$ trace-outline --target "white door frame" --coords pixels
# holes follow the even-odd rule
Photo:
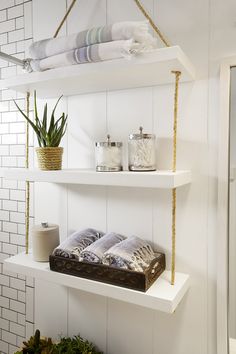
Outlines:
[[[220,112],[219,135],[219,147],[218,180],[218,221],[217,256],[217,354],[229,354],[228,325],[228,209],[229,197],[228,193],[229,185],[229,139],[230,95],[230,86],[231,68],[236,66],[236,56],[225,59],[221,64],[220,77]]]

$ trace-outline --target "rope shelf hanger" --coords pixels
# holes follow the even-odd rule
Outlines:
[[[149,22],[151,26],[155,32],[167,48],[168,47],[170,46],[170,45],[160,30],[154,22],[151,17],[147,12],[144,7],[140,1],[141,0],[134,0],[134,1],[139,9]]]
[[[25,217],[26,239],[25,240],[26,254],[28,254],[29,250],[29,226],[30,206],[30,182],[28,181],[26,181],[26,198]],[[26,149],[25,168],[28,169],[29,167],[29,124],[27,120],[26,125]],[[26,94],[26,115],[29,116],[30,106],[30,94],[28,91]]]
[[[175,76],[174,108],[173,136],[173,152],[172,171],[176,173],[177,147],[177,142],[178,106],[179,84],[181,73],[180,71],[171,71]],[[172,191],[172,235],[171,242],[172,240],[171,251],[171,284],[174,285],[175,283],[176,251],[176,211],[177,205],[176,200],[177,196],[176,189],[175,187]],[[164,36],[151,17],[145,9],[140,0],[133,0],[141,12],[149,22],[154,31],[166,47],[169,47],[170,45]],[[29,245],[29,219],[30,197],[30,185],[28,180],[26,183],[26,252],[28,255]],[[56,38],[67,19],[69,15],[77,0],[72,0],[72,1],[58,27],[53,37]],[[29,168],[29,126],[27,122],[26,137],[26,168]],[[30,93],[28,91],[26,97],[26,108],[27,116],[29,113],[30,97]]]
[[[178,115],[178,111],[179,89],[179,84],[181,73],[180,71],[171,71],[173,72],[171,73],[175,75],[175,81],[174,102],[174,112],[173,133],[173,150],[172,155],[173,153],[172,170],[174,172],[176,172],[177,152],[177,135]],[[171,257],[171,284],[174,285],[175,283],[175,279],[176,257],[176,211],[177,205],[176,201],[177,197],[177,192],[175,187],[173,190],[172,188],[172,245],[171,250],[172,248]]]
[[[56,38],[65,22],[71,11],[75,4],[77,0],[72,0],[71,4],[68,9],[65,15],[59,25],[53,37],[54,38]]]
[[[133,0],[141,12],[149,22],[151,26],[157,35],[167,48],[168,47],[171,46],[170,45],[167,40],[164,36],[151,17],[145,9],[140,0]],[[72,0],[71,4],[68,9],[65,15],[61,21],[53,37],[54,38],[56,38],[59,33],[67,18],[75,4],[77,0]]]

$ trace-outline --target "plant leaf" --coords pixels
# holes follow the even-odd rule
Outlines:
[[[59,146],[60,143],[63,136],[64,136],[67,126],[66,124],[67,120],[67,115],[66,118],[64,112],[63,114],[60,127],[56,129],[55,128],[55,132],[52,137],[52,141],[51,142],[53,146]]]
[[[60,96],[55,105],[52,112],[51,117],[50,123],[48,128],[47,116],[48,112],[48,106],[46,102],[43,113],[43,118],[41,121],[38,116],[37,106],[36,91],[34,91],[34,105],[35,121],[32,121],[23,111],[15,101],[14,102],[16,106],[21,113],[34,130],[36,134],[38,141],[40,147],[55,147],[59,146],[60,142],[66,131],[67,125],[66,123],[68,116],[63,112],[61,116],[55,121],[55,111],[60,100],[63,96]]]
[[[54,117],[55,111],[60,100],[61,100],[62,96],[60,96],[57,101],[55,105],[51,115],[51,119],[49,128],[48,132],[49,136],[52,132],[53,128],[55,124],[55,119]]]
[[[31,126],[34,130],[37,135],[40,135],[40,132],[38,128],[28,117],[21,109],[18,104],[17,104],[15,100],[14,101],[14,102],[16,106],[20,112]]]
[[[36,90],[34,90],[34,105],[35,119],[38,120],[39,120],[38,115],[37,107],[36,96]]]
[[[44,107],[43,122],[42,124],[46,132],[47,130],[47,102]]]

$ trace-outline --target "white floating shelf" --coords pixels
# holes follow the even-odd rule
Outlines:
[[[165,188],[170,189],[182,186],[191,183],[191,171],[179,171],[175,172],[167,171],[143,172],[132,172],[128,171],[116,172],[97,172],[93,170],[73,169],[67,169],[59,171],[43,171],[36,169],[16,169],[10,168],[5,170],[4,177],[10,180],[17,180],[35,182],[46,182],[53,183],[72,184],[95,185],[118,186],[152,188]]]
[[[110,61],[77,65],[53,69],[43,72],[38,72],[23,74],[13,78],[5,79],[0,81],[0,89],[9,88],[21,92],[32,92],[36,89],[38,97],[45,98],[58,96],[62,95],[66,96],[84,93],[96,92],[108,90],[115,90],[166,84],[174,82],[174,75],[170,73],[173,70],[178,70],[182,72],[181,81],[192,81],[195,77],[195,71],[193,66],[179,46],[172,46],[174,47],[161,48],[148,53],[143,53],[131,59],[118,59]]]
[[[27,255],[23,253],[9,258],[4,261],[4,269],[8,271],[14,272],[33,277],[37,279],[41,279],[68,287],[78,289],[95,294],[112,298],[118,300],[165,312],[169,313],[173,313],[189,288],[189,275],[181,273],[176,273],[176,281],[174,287],[170,283],[170,271],[165,271],[149,289],[146,293],[145,293],[95,281],[55,272],[51,271],[49,268],[49,263],[34,262],[31,254]]]

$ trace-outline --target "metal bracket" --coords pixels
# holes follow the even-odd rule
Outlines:
[[[32,69],[30,64],[31,60],[32,59],[27,58],[22,60],[11,55],[1,52],[0,53],[0,59],[2,59],[4,60],[20,66],[22,67],[24,71],[31,72],[32,72]]]

